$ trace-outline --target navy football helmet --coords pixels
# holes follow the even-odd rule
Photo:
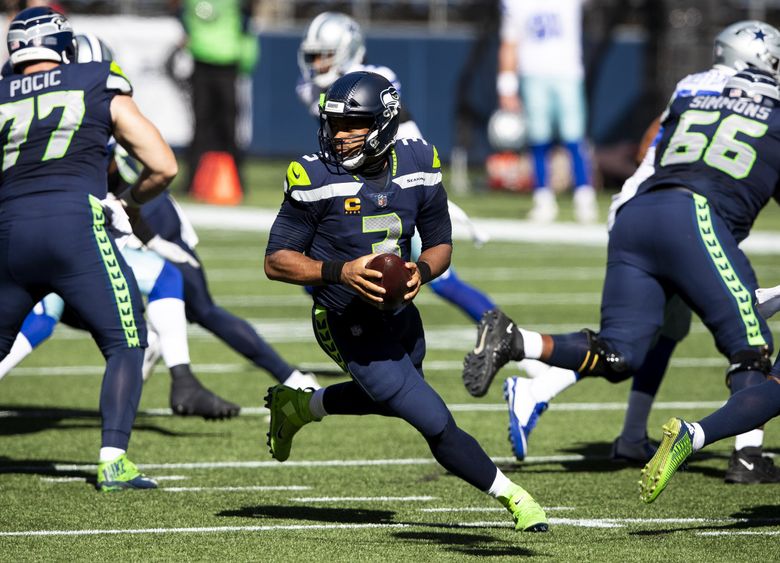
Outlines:
[[[724,87],[723,95],[730,97],[742,97],[751,99],[753,102],[770,106],[775,106],[780,105],[780,87],[776,79],[771,73],[755,69],[744,69],[729,79]]]
[[[320,124],[318,135],[322,155],[326,162],[337,165],[348,171],[379,161],[393,144],[399,127],[400,98],[395,88],[384,76],[372,72],[360,71],[347,74],[336,80],[321,97],[319,106]],[[345,139],[335,139],[340,120],[346,119],[357,121],[364,120],[368,132],[359,139],[352,137],[347,141],[351,147],[362,140],[362,144],[354,150],[345,150]]]
[[[36,7],[26,9],[18,13],[11,21],[7,37],[7,45],[11,63],[15,67],[28,62],[47,61],[66,63],[73,62],[75,55],[72,26],[63,15],[50,8],[44,7]]]

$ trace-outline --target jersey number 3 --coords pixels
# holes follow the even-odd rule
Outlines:
[[[69,91],[57,91],[45,93],[38,96],[0,105],[0,132],[11,122],[3,153],[2,168],[3,172],[17,163],[21,146],[27,139],[30,127],[36,115],[38,120],[46,119],[57,108],[62,108],[62,115],[56,128],[52,131],[42,159],[43,161],[62,158],[68,150],[73,136],[80,126],[85,113],[84,94],[83,90],[73,90]]]
[[[760,138],[765,134],[768,128],[766,124],[734,114],[727,116],[720,124],[710,140],[705,133],[689,130],[694,125],[711,125],[720,119],[720,112],[689,110],[681,115],[678,125],[660,161],[661,166],[692,163],[702,158],[707,165],[719,170],[736,179],[743,179],[749,174],[756,159],[756,150],[747,143],[736,139],[737,134],[741,133],[749,137]]]

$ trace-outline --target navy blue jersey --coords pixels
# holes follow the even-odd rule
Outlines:
[[[707,198],[710,204],[725,221],[734,236],[739,242],[747,236],[758,213],[777,190],[780,171],[780,108],[768,107],[743,98],[704,95],[678,98],[670,106],[663,122],[663,135],[657,146],[654,173],[639,186],[638,194],[668,186],[682,186]]]
[[[411,240],[416,228],[420,233],[423,250],[441,244],[451,244],[451,226],[438,155],[435,147],[420,139],[404,139],[397,142],[391,153],[390,168],[386,181],[378,185],[356,175],[337,173],[316,155],[305,156],[289,165],[285,182],[285,198],[270,233],[266,255],[285,248],[301,252],[316,260],[336,260],[349,261],[371,253],[392,252],[409,261],[411,253]],[[327,285],[314,288],[314,302],[332,310],[342,311],[358,294],[345,285]]]
[[[116,63],[62,64],[52,70],[25,75],[13,74],[0,81],[0,140],[3,146],[2,169],[0,173],[0,204],[25,196],[47,192],[61,192],[75,194],[91,194],[102,200],[106,195],[107,142],[112,134],[110,102],[117,93],[131,94],[133,88]]]

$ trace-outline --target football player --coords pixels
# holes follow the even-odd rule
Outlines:
[[[8,353],[27,313],[46,295],[54,291],[79,314],[107,360],[100,396],[102,437],[97,474],[97,489],[104,491],[155,488],[157,483],[143,475],[125,455],[141,392],[143,349],[146,345],[146,328],[142,313],[142,300],[134,278],[106,227],[106,213],[99,200],[106,198],[107,143],[111,135],[144,165],[137,182],[122,196],[128,205],[138,207],[160,194],[177,173],[176,159],[156,128],[141,114],[132,99],[132,86],[116,63],[71,64],[75,58],[72,27],[65,17],[49,8],[26,8],[12,19],[6,40],[14,73],[0,82],[0,118],[9,131],[3,140],[3,173],[0,179],[0,305],[0,359]]]
[[[656,446],[647,438],[647,422],[654,398],[676,345],[689,333],[691,314],[690,309],[676,294],[665,303],[664,323],[642,365],[632,378],[632,385],[621,435],[613,442],[612,459],[644,464],[655,452]],[[693,95],[719,95],[726,83],[739,69],[756,68],[774,72],[780,52],[775,38],[780,37],[780,31],[763,22],[743,21],[728,25],[714,40],[713,67],[706,71],[686,76],[676,86],[672,99]],[[520,363],[534,379],[507,378],[504,390],[510,401],[510,440],[517,456],[523,458],[527,449],[527,438],[550,399],[576,382],[579,376],[574,372],[548,366],[539,362],[526,360]],[[752,429],[744,434],[738,435],[725,477],[729,483],[760,483],[780,481],[780,470],[763,462],[753,463],[762,456],[763,429]],[[620,193],[614,196],[608,219],[608,227],[611,231],[617,210],[635,195],[638,186],[654,172],[655,147],[660,137],[660,117],[648,128],[640,148],[641,163],[634,175],[626,181]],[[766,40],[755,38],[762,35]]]
[[[348,72],[365,71],[378,73],[390,81],[401,96],[401,85],[395,73],[386,66],[369,65],[364,63],[366,51],[362,30],[356,21],[347,15],[335,12],[324,12],[312,20],[305,33],[298,52],[298,62],[301,73],[296,91],[301,101],[313,116],[319,118],[319,97],[334,81]],[[458,307],[477,323],[486,311],[497,308],[495,303],[480,290],[462,281],[451,266],[441,276],[431,281],[430,286],[434,293]],[[404,105],[400,111],[397,138],[423,138],[423,134]],[[472,225],[464,211],[453,203],[449,202],[451,218],[468,227],[476,244],[483,244],[488,238]],[[419,236],[413,243],[413,259],[418,254]]]
[[[287,169],[284,201],[270,232],[264,270],[270,279],[314,287],[313,325],[318,344],[352,379],[314,391],[293,390],[282,385],[270,388],[266,401],[271,414],[268,442],[272,456],[282,462],[288,458],[294,434],[306,424],[321,420],[327,415],[382,415],[403,418],[424,436],[436,460],[448,471],[499,500],[512,514],[517,530],[546,531],[548,527],[544,512],[526,491],[505,477],[473,438],[458,427],[445,403],[423,377],[424,337],[420,315],[412,301],[422,285],[442,274],[449,265],[451,254],[451,228],[437,150],[420,138],[395,141],[400,113],[399,95],[389,80],[376,73],[361,71],[339,77],[329,88],[320,102],[319,153],[294,160]],[[380,311],[383,289],[375,283],[381,274],[366,267],[372,258],[386,251],[402,256],[411,274],[404,305],[394,311]],[[411,237],[416,227],[423,243],[418,261],[411,261]]]
[[[618,209],[610,237],[599,334],[587,330],[573,334],[549,335],[517,328],[512,320],[501,314],[489,314],[480,322],[478,347],[465,358],[464,378],[490,378],[506,361],[530,358],[577,372],[578,377],[597,376],[613,382],[622,381],[640,369],[664,321],[664,306],[671,295],[679,295],[698,315],[713,334],[717,347],[729,361],[726,380],[732,394],[763,382],[770,368],[771,334],[752,303],[757,284],[750,262],[737,245],[747,236],[758,212],[776,193],[780,164],[774,157],[780,135],[780,115],[774,107],[778,58],[774,58],[774,74],[747,68],[731,81],[729,93],[688,95],[674,99],[663,116],[661,137],[656,146],[652,174],[637,186],[636,194]],[[751,479],[744,482],[778,482],[777,469],[759,450],[741,452],[731,459],[760,469],[761,480]],[[771,42],[780,50],[780,32],[770,36],[765,30],[756,30],[759,41]],[[739,95],[742,91],[754,94],[756,102]],[[742,482],[736,474],[732,482]]]

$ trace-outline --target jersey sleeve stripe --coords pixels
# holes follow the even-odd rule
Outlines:
[[[348,182],[346,183],[341,183],[324,185],[318,188],[308,190],[291,188],[290,197],[294,200],[302,202],[315,202],[342,196],[351,196],[356,195],[363,185],[363,182]]]

